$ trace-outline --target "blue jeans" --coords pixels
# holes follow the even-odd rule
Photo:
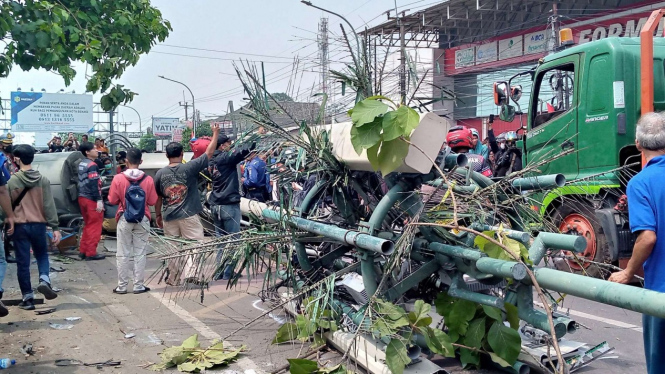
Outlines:
[[[46,238],[46,223],[26,223],[24,224],[16,224],[12,238],[15,248],[15,255],[17,263],[17,275],[21,292],[23,296],[23,300],[32,299],[34,296],[30,278],[30,249],[32,248],[33,253],[37,263],[40,281],[44,281],[50,284],[50,280],[49,275],[50,265],[47,252],[48,246]]]
[[[647,315],[643,315],[643,328],[644,348],[646,359],[647,370],[648,374],[660,374],[665,372],[665,355],[662,354],[665,350],[665,319],[660,318]]]
[[[215,235],[218,237],[239,233],[240,229],[241,213],[239,204],[235,204],[231,205],[212,205],[211,208],[215,229]],[[225,267],[223,277],[226,279],[230,278],[237,263],[238,262],[234,260]],[[217,257],[217,263],[221,262],[223,254],[223,247],[218,250]],[[233,235],[234,240],[239,235]]]
[[[5,275],[6,274],[7,264],[5,256],[4,244],[4,240],[2,240],[2,235],[0,235],[0,289],[0,293],[4,292],[2,286]],[[2,230],[0,230],[0,234],[2,233]]]

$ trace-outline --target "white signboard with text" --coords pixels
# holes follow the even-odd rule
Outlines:
[[[460,68],[474,65],[475,55],[475,47],[469,47],[471,48],[462,49],[455,51],[455,68]]]
[[[523,36],[519,35],[514,37],[501,40],[498,43],[498,52],[500,60],[522,56],[523,52]]]
[[[85,133],[93,128],[93,104],[92,95],[78,94],[64,94],[37,92],[11,92],[11,125],[12,131],[41,132],[66,132]]]
[[[475,60],[476,64],[480,64],[490,62],[497,61],[498,54],[497,53],[497,43],[498,42],[494,41],[489,43],[477,46],[475,54],[476,52]]]
[[[152,127],[153,133],[155,137],[159,137],[171,139],[176,129],[181,126],[179,118],[162,118],[152,117]]]
[[[524,35],[524,55],[539,53],[547,52],[548,48],[548,34],[552,31],[544,30],[542,31],[536,32]]]

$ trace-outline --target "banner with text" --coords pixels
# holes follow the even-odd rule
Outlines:
[[[11,130],[18,132],[64,132],[87,133],[93,128],[93,104],[92,95],[76,94],[63,94],[36,92],[11,92]]]

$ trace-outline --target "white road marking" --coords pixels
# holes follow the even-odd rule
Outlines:
[[[269,316],[279,324],[282,325],[286,323],[286,319],[280,316],[277,316],[272,313],[268,313]],[[252,305],[254,308],[263,312],[267,312],[267,310],[262,308],[258,304],[262,302],[260,299],[255,301]]]
[[[188,324],[198,332],[202,336],[208,339],[213,340],[217,339],[221,340],[223,338],[211,329],[205,324],[187,311],[178,305],[173,300],[165,298],[163,294],[154,292],[150,292],[150,294],[158,300],[177,316]],[[235,362],[246,374],[263,373],[258,368],[258,366],[250,359],[246,357],[241,357]]]
[[[565,309],[565,310],[570,315],[584,318],[623,328],[631,330],[642,333],[643,329],[642,327],[611,319],[600,317],[582,312],[569,309]],[[543,304],[539,302],[534,302],[534,305],[544,308]],[[564,310],[562,309],[558,310],[563,314]]]

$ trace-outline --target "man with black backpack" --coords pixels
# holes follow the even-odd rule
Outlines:
[[[136,148],[130,148],[127,152],[126,163],[127,169],[122,173],[115,176],[112,182],[109,193],[109,203],[120,206],[116,215],[117,225],[117,250],[118,286],[112,291],[117,294],[126,294],[129,280],[128,274],[130,257],[134,258],[134,276],[133,293],[137,295],[151,290],[144,285],[144,278],[146,259],[146,249],[149,239],[150,219],[151,215],[149,206],[154,206],[158,198],[153,179],[138,168],[142,162],[142,152]]]

